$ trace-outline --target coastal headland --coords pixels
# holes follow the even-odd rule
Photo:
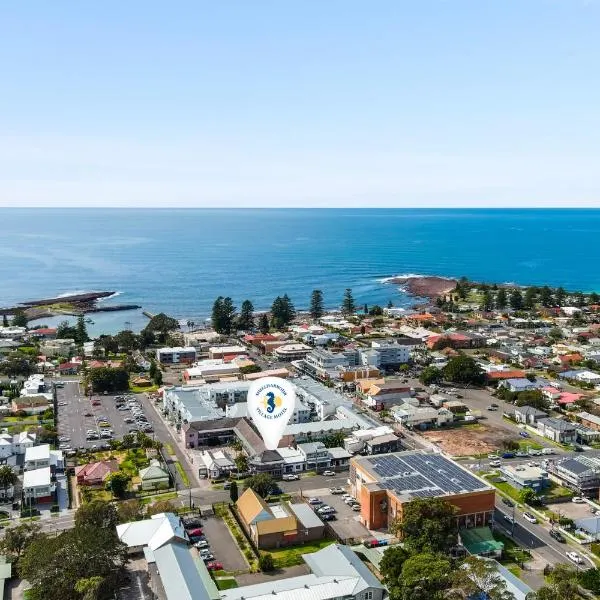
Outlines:
[[[424,298],[435,298],[449,293],[455,289],[458,282],[458,279],[447,278],[439,276],[423,276],[416,275],[412,276],[400,276],[387,279],[386,283],[398,285],[402,287],[409,295]]]
[[[117,295],[115,291],[101,291],[61,296],[36,300],[25,301],[16,306],[0,308],[0,314],[10,315],[23,311],[27,319],[31,320],[60,315],[72,315],[77,316],[90,313],[122,311],[138,309],[142,307],[134,304],[122,304],[99,306],[97,301]]]

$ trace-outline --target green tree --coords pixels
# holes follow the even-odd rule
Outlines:
[[[124,567],[128,559],[127,547],[118,540],[114,526],[104,528],[91,525],[83,526],[76,526],[72,529],[67,530],[56,536],[41,536],[33,540],[25,550],[19,561],[20,575],[28,581],[32,586],[28,593],[30,600],[86,600],[91,597],[87,595],[94,586],[94,578],[99,577],[102,581],[96,587],[98,598],[107,598],[113,589],[118,589],[120,579],[124,574]],[[87,580],[85,584],[81,580]]]
[[[19,309],[14,312],[12,320],[12,326],[19,327],[27,327],[28,320],[26,314],[24,310]]]
[[[29,356],[20,352],[15,352],[10,354],[6,360],[0,364],[0,372],[10,377],[16,377],[21,376],[26,377],[35,372],[35,363]]]
[[[269,473],[261,473],[248,477],[245,481],[245,487],[251,489],[259,495],[264,498],[270,494],[276,487],[275,479]]]
[[[132,331],[128,330],[123,330],[116,334],[115,339],[118,345],[119,349],[124,352],[131,352],[135,350],[139,347],[139,339]]]
[[[4,530],[4,537],[0,539],[0,550],[10,558],[13,563],[17,563],[22,553],[34,539],[41,535],[41,528],[39,524],[26,522]]]
[[[129,373],[124,368],[99,367],[88,370],[87,379],[88,383],[92,386],[93,391],[98,393],[118,391],[126,391],[129,386]]]
[[[238,454],[235,458],[234,460],[236,467],[237,471],[240,473],[244,473],[248,471],[248,460],[246,456],[242,454]]]
[[[322,441],[326,448],[342,447],[344,443],[344,440],[346,436],[343,432],[335,432],[337,433],[332,433],[326,436]]]
[[[402,593],[401,600],[440,600],[444,599],[450,584],[450,575],[452,571],[450,561],[443,556],[429,553],[411,555],[404,563],[402,569]]]
[[[534,596],[532,595],[531,600],[576,600],[580,600],[578,574],[576,570],[565,564],[557,564],[552,570],[548,576],[548,584],[538,589]]]
[[[77,581],[74,590],[82,595],[82,600],[98,600],[99,596],[98,596],[100,588],[104,580],[99,575],[87,578],[82,578]]]
[[[530,406],[539,410],[549,410],[549,401],[545,398],[540,390],[525,390],[525,391],[517,393],[515,401],[516,406]]]
[[[457,508],[442,498],[429,498],[427,499],[416,499],[404,505],[403,518],[395,520],[390,527],[391,531],[401,537],[407,550],[412,553],[440,553],[447,554],[451,548],[458,544],[458,531],[456,519]]]
[[[230,493],[230,499],[232,503],[238,502],[237,501],[239,496],[239,492],[237,482],[234,480],[231,484],[229,491]]]
[[[580,308],[584,307],[586,303],[584,294],[580,291],[575,293],[575,306],[579,307]]]
[[[287,294],[282,297],[277,297],[273,302],[271,309],[271,323],[275,329],[281,329],[288,326],[292,322],[296,315],[296,312],[293,304]]]
[[[526,289],[524,300],[524,309],[531,310],[535,308],[535,304],[537,299],[537,293],[535,288],[531,287]]]
[[[452,383],[470,385],[482,385],[485,380],[485,375],[476,361],[470,356],[462,354],[451,358],[443,369],[444,379]]]
[[[125,523],[140,520],[142,517],[142,510],[143,506],[139,500],[134,498],[129,500],[123,501],[118,503],[117,508],[118,519],[120,523]]]
[[[519,492],[519,499],[521,503],[529,505],[535,505],[537,496],[535,492],[532,488],[528,487],[523,487]]]
[[[213,305],[211,320],[213,328],[217,333],[228,335],[234,330],[234,324],[236,320],[236,309],[231,298],[219,296],[215,301]]]
[[[111,503],[99,500],[95,500],[79,507],[76,512],[75,517],[75,526],[81,528],[89,527],[101,529],[109,529],[114,530],[119,521],[117,511],[115,505]]]
[[[344,316],[349,316],[354,314],[356,309],[355,303],[352,292],[351,288],[346,288],[342,302],[341,311]]]
[[[421,372],[419,376],[419,381],[424,385],[430,385],[440,383],[443,379],[443,372],[439,368],[432,366],[426,366]]]
[[[505,288],[500,287],[496,295],[495,304],[496,308],[500,310],[506,308],[508,300]]]
[[[498,576],[498,571],[493,561],[486,560],[476,556],[468,556],[459,568],[453,570],[451,577],[451,590],[446,596],[447,600],[466,600],[470,598],[474,598],[483,593],[487,600],[515,600],[514,595],[507,590],[506,582]]]
[[[600,296],[598,293],[594,292],[592,292],[589,297],[589,303],[595,305],[599,303],[600,303]]]
[[[369,315],[374,316],[381,316],[385,313],[384,312],[382,307],[378,305],[374,305],[370,308],[369,313]]]
[[[107,483],[106,487],[111,490],[113,495],[117,498],[124,498],[126,494],[128,485],[130,478],[127,474],[121,471],[117,471],[109,475],[107,479]]]
[[[9,322],[8,318],[6,314],[3,314],[3,327],[9,327]]]
[[[163,381],[163,375],[161,370],[159,369],[158,368],[153,379],[154,384],[159,387],[162,385]]]
[[[543,286],[540,291],[540,301],[543,307],[549,307],[554,305],[554,300],[551,289],[547,286]]]
[[[160,313],[153,316],[145,328],[145,330],[158,335],[159,343],[165,343],[167,337],[170,333],[180,329],[179,322],[175,319],[166,315],[165,313]]]
[[[74,338],[75,342],[78,346],[82,346],[85,342],[89,341],[89,337],[87,331],[85,323],[84,316],[80,315],[77,320],[75,331],[75,336]]]
[[[250,331],[254,329],[254,308],[253,303],[249,300],[244,300],[242,304],[239,316],[237,320],[237,329],[245,331]]]
[[[383,582],[389,590],[390,596],[390,600],[401,599],[403,594],[402,575],[402,568],[409,555],[407,551],[400,545],[387,548],[384,553],[379,566],[380,573],[383,577]]]
[[[18,481],[18,477],[10,465],[2,465],[0,468],[0,486],[4,492],[4,497],[7,498],[8,489]]]
[[[317,320],[324,315],[324,307],[323,294],[321,290],[317,289],[312,291],[310,302],[310,312],[312,319]]]
[[[260,333],[264,335],[268,333],[270,328],[269,323],[268,315],[266,313],[262,313],[259,317],[259,321],[258,328],[260,332]]]
[[[564,305],[566,297],[566,292],[563,287],[559,287],[556,291],[555,298],[556,303],[559,307]]]
[[[557,327],[553,327],[548,333],[548,338],[554,342],[563,339],[564,336],[561,329]]]
[[[494,298],[492,292],[487,288],[483,293],[482,298],[481,309],[485,311],[489,311],[493,309],[494,303]]]
[[[275,565],[273,557],[270,553],[261,553],[258,563],[259,563],[259,568],[264,572],[270,572],[275,569]]]
[[[511,291],[509,301],[510,305],[513,310],[523,310],[523,297],[521,291],[516,288]]]

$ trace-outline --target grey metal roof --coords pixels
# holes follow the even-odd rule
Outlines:
[[[537,421],[547,427],[550,427],[557,431],[571,431],[575,429],[573,423],[566,421],[562,419],[551,417],[541,419]]]
[[[201,577],[200,569],[207,570],[203,563],[193,557],[187,546],[177,543],[169,543],[154,551],[155,563],[160,576],[167,600],[213,600],[220,597],[215,584],[209,579]]]
[[[310,507],[305,503],[290,504],[289,507],[292,511],[300,523],[307,529],[318,527],[322,527],[324,524]]]

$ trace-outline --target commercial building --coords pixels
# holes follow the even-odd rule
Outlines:
[[[300,343],[296,343],[292,344],[285,344],[273,350],[273,354],[278,360],[291,362],[297,360],[302,359],[308,355],[311,351],[311,347]]]
[[[368,457],[354,457],[350,462],[350,483],[352,492],[361,504],[360,521],[369,529],[386,528],[393,519],[402,519],[403,505],[417,498],[442,497],[458,509],[457,518],[460,527],[485,526],[491,521],[494,512],[495,490],[453,461],[441,455],[419,451],[404,452]]]
[[[600,431],[600,417],[597,416],[590,413],[585,412],[581,412],[576,415],[579,419],[582,425],[587,428],[597,431]]]
[[[399,367],[402,364],[409,362],[410,358],[410,352],[412,347],[408,345],[400,344],[393,340],[389,340],[385,341],[373,341],[371,344],[371,348],[376,351],[378,357],[374,366],[384,369],[391,369]]]
[[[230,357],[247,354],[247,351],[245,347],[236,345],[229,346],[214,346],[209,348],[208,354],[210,359],[222,359],[229,356]]]
[[[192,346],[187,347],[181,347],[161,348],[156,350],[156,360],[162,364],[178,364],[182,363],[186,364],[190,364],[196,361],[197,357],[197,350]]]
[[[258,548],[272,548],[283,547],[321,539],[324,533],[324,524],[306,504],[288,505],[283,503],[268,505],[258,494],[248,487],[235,504],[241,521],[253,541]]]

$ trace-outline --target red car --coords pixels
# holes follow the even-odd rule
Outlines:
[[[193,529],[187,530],[187,532],[188,536],[193,537],[195,537],[203,535],[203,530],[200,528],[195,528]]]
[[[214,561],[206,564],[207,569],[210,570],[221,570],[223,569],[223,565],[219,562]]]
[[[92,405],[95,406],[100,406],[101,404],[101,402],[97,400],[96,400],[92,402]]]

